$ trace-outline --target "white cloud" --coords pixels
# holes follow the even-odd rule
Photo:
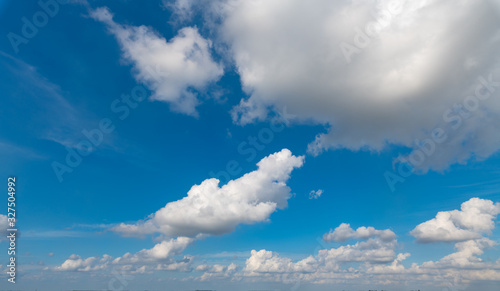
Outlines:
[[[185,255],[182,259],[177,260],[173,260],[167,263],[162,264],[158,264],[155,269],[155,270],[160,271],[166,271],[187,272],[191,272],[192,270],[192,264],[194,260],[194,257],[189,255]]]
[[[489,1],[463,0],[458,6],[455,0],[383,1],[336,1],[320,0],[312,1],[223,0],[211,1],[211,5],[201,5],[207,19],[213,22],[218,38],[228,45],[245,91],[250,96],[232,111],[236,122],[243,124],[266,118],[269,111],[285,106],[297,116],[296,122],[314,122],[328,125],[328,133],[319,135],[309,146],[310,153],[317,154],[327,149],[347,148],[353,150],[367,149],[380,150],[392,143],[416,149],[415,141],[431,137],[430,130],[441,126],[448,134],[447,142],[435,149],[433,156],[417,166],[422,169],[444,169],[451,163],[463,163],[472,158],[485,159],[500,148],[500,140],[493,133],[499,131],[500,100],[498,83],[500,79],[499,60],[497,53],[500,49],[500,19],[498,9]],[[479,76],[487,79],[491,77],[496,87],[490,86],[494,97],[478,102],[478,108],[467,121],[456,112],[446,112],[456,104],[460,104],[480,86]],[[343,42],[360,47],[348,64],[340,46]],[[367,25],[378,23],[381,29],[371,37],[365,35]],[[443,114],[451,118],[463,120],[458,130],[450,127],[456,123],[443,120]],[[183,0],[177,3],[184,11],[194,2]],[[481,94],[488,93],[488,89],[484,87],[477,90]],[[476,106],[474,99],[464,106]],[[390,5],[399,4],[399,8]]]
[[[349,224],[344,223],[324,236],[327,241],[344,242],[350,239],[363,240],[352,244],[348,244],[335,248],[319,250],[317,256],[309,256],[304,259],[296,261],[268,250],[252,251],[241,272],[233,273],[232,278],[244,279],[253,282],[261,281],[284,282],[298,282],[320,284],[365,284],[370,287],[374,284],[401,286],[401,284],[415,284],[427,286],[452,286],[466,288],[469,283],[475,280],[500,281],[500,260],[487,262],[479,257],[486,251],[499,243],[484,237],[460,242],[455,245],[457,251],[436,261],[431,261],[420,264],[414,263],[407,267],[402,263],[411,255],[408,253],[395,253],[398,246],[394,232],[387,230],[377,230],[372,227],[361,227],[356,230],[352,229]],[[211,266],[198,266],[198,271],[207,271]],[[471,222],[475,228],[484,229],[488,228]],[[467,201],[464,208],[469,209],[474,204]],[[360,262],[359,266],[353,267],[351,262]],[[490,207],[486,204],[482,205],[486,208]]]
[[[256,273],[275,273],[314,272],[318,266],[317,260],[311,256],[295,263],[290,258],[282,258],[276,253],[270,251],[262,250],[259,251],[251,250],[251,257],[246,260],[244,271],[248,273],[249,276],[253,276]]]
[[[257,276],[266,273],[312,273],[341,272],[343,264],[354,262],[362,262],[368,264],[381,264],[393,262],[397,257],[395,250],[397,243],[395,234],[389,230],[380,231],[376,230],[372,227],[361,227],[356,231],[352,230],[348,224],[341,224],[336,230],[325,235],[325,237],[335,238],[338,241],[345,241],[350,238],[354,238],[364,240],[351,245],[346,245],[335,248],[319,250],[316,257],[310,256],[300,261],[294,262],[289,258],[281,257],[276,253],[266,250],[252,251],[250,258],[246,260],[244,271],[247,276]],[[346,230],[349,229],[349,234],[342,230]]]
[[[319,199],[323,193],[323,191],[324,190],[320,189],[316,191],[312,190],[309,194],[309,199]]]
[[[126,235],[140,235],[159,232],[165,235],[178,237],[162,241],[150,249],[144,249],[134,254],[127,253],[120,257],[114,258],[108,255],[100,257],[91,257],[84,259],[77,255],[73,255],[60,265],[52,269],[58,271],[96,271],[105,270],[111,267],[133,274],[146,273],[157,271],[173,271],[188,272],[192,271],[193,256],[186,255],[176,259],[192,242],[209,234],[220,234],[231,231],[240,223],[253,223],[267,220],[272,212],[287,206],[287,201],[291,196],[290,189],[286,184],[293,169],[302,166],[304,157],[295,157],[288,149],[270,155],[257,163],[258,169],[245,175],[238,179],[230,181],[222,187],[218,187],[218,179],[208,179],[201,184],[193,186],[186,197],[180,200],[169,203],[163,208],[151,215],[149,219],[133,225],[122,224],[111,229]],[[228,266],[219,265],[207,266],[199,265],[196,270],[205,272],[200,279],[205,280],[218,277],[229,277],[236,273],[239,266],[232,264]]]
[[[468,201],[461,204],[461,210],[445,211],[439,212],[436,217],[417,226],[411,233],[420,242],[426,243],[431,242],[455,242],[464,241],[481,238],[483,234],[490,234],[495,227],[495,220],[500,211],[500,203],[493,203],[492,201],[477,198],[473,198]]]
[[[327,234],[341,242],[351,238],[366,240],[336,248],[320,250],[316,256],[311,256],[295,262],[291,259],[268,250],[252,251],[250,256],[241,272],[234,274],[233,277],[242,278],[253,281],[294,282],[321,284],[364,284],[368,286],[381,285],[392,285],[396,286],[416,284],[426,286],[450,286],[465,289],[472,280],[500,281],[500,260],[493,262],[487,262],[478,257],[498,243],[486,238],[475,239],[457,243],[455,247],[457,251],[435,262],[431,261],[420,264],[414,263],[407,267],[402,263],[411,255],[407,253],[396,253],[397,243],[394,232],[387,230],[386,234],[371,227],[361,227],[356,232],[347,224],[342,224],[334,231]],[[353,267],[351,262],[361,262],[359,266]],[[200,271],[207,270],[208,266],[200,267]],[[380,238],[385,235],[387,239],[385,241]]]
[[[387,263],[392,262],[396,256],[396,254],[394,250],[397,244],[396,240],[385,242],[378,238],[371,238],[366,241],[358,242],[353,245],[340,246],[339,248],[333,248],[329,250],[321,250],[318,255],[327,265],[336,266],[342,263],[351,262]]]
[[[495,282],[500,280],[500,261],[484,260],[480,257],[486,250],[495,246],[497,242],[485,237],[458,242],[455,246],[456,251],[436,261],[430,261],[422,263],[402,264],[411,255],[405,252],[397,253],[398,245],[395,234],[389,230],[378,230],[372,227],[360,227],[354,231],[348,224],[344,223],[325,235],[328,241],[344,242],[350,239],[360,240],[352,244],[346,244],[335,248],[319,250],[316,255],[295,260],[268,250],[252,250],[244,264],[205,264],[195,265],[193,256],[186,255],[179,257],[188,245],[196,239],[185,237],[162,242],[150,249],[142,250],[134,254],[127,254],[115,259],[105,254],[102,258],[94,257],[83,259],[75,254],[56,269],[71,271],[96,271],[103,272],[107,268],[113,268],[129,274],[151,273],[157,271],[203,272],[201,276],[188,278],[197,281],[223,280],[237,284],[252,282],[310,283],[317,284],[350,284],[372,286],[376,285],[385,286],[417,285],[426,287],[449,286],[465,289],[469,283],[477,280]],[[489,209],[488,203],[471,203],[472,199],[464,203],[464,209],[478,208]],[[489,228],[478,225],[474,222],[471,227],[484,230]]]
[[[183,199],[169,203],[144,221],[140,221],[135,224],[121,224],[111,229],[127,236],[138,236],[146,234],[159,233],[169,236],[187,236],[191,237],[204,234],[218,235],[230,232],[239,224],[249,224],[266,221],[272,213],[287,206],[287,201],[291,196],[290,189],[286,184],[293,169],[302,167],[304,156],[295,157],[288,149],[269,155],[257,163],[258,169],[230,182],[220,188],[218,179],[207,179],[200,184],[192,187]]]
[[[195,239],[184,237],[180,237],[168,240],[160,242],[150,249],[144,249],[134,254],[127,253],[121,257],[116,258],[114,261],[116,263],[134,263],[140,261],[159,261],[167,259],[174,255],[178,255],[182,253],[188,245],[192,243]]]
[[[194,3],[190,0],[178,0],[174,2],[167,0],[162,0],[164,7],[169,8],[173,11],[180,21],[183,21],[191,19],[193,15],[192,6]]]
[[[199,103],[198,92],[205,90],[210,84],[216,82],[223,74],[223,67],[214,61],[210,53],[211,42],[200,35],[196,27],[186,27],[180,30],[177,36],[168,41],[152,29],[145,26],[131,26],[119,24],[113,21],[113,16],[107,8],[99,8],[90,13],[93,18],[106,24],[110,32],[114,34],[122,49],[124,58],[134,64],[133,74],[136,80],[148,86],[154,93],[152,99],[170,103],[173,110],[190,115],[197,115],[196,107]]]
[[[54,269],[60,271],[89,271],[100,270],[106,267],[109,264],[111,256],[105,255],[101,258],[97,257],[90,257],[83,260],[79,255],[73,254],[64,262],[59,266]]]
[[[355,232],[350,226],[350,224],[343,223],[335,229],[324,235],[323,238],[326,242],[344,242],[350,239],[368,239],[374,237],[379,237],[382,241],[387,242],[394,240],[396,236],[395,233],[388,229],[384,230],[377,230],[372,227],[359,227]]]
[[[83,260],[79,255],[73,254],[59,266],[55,267],[54,270],[59,271],[93,271],[104,270],[113,266],[120,266],[128,271],[137,272],[141,273],[147,270],[155,270],[185,271],[190,265],[192,261],[192,256],[183,256],[185,257],[177,262],[173,257],[179,255],[195,240],[191,238],[180,237],[178,238],[160,242],[150,249],[144,249],[134,254],[127,253],[120,257],[114,258],[106,254],[101,257],[90,257]]]
[[[402,262],[403,261],[409,257],[410,257],[410,253],[399,253],[394,260],[389,265],[385,264],[378,264],[372,265],[367,268],[367,273],[377,273],[381,274],[394,273],[402,273],[406,270]]]
[[[457,251],[456,252],[446,256],[437,262],[438,263],[430,262],[424,263],[424,266],[434,268],[439,267],[443,268],[444,267],[450,268],[451,267],[472,268],[475,267],[484,268],[485,266],[482,259],[478,257],[484,253],[484,251],[497,245],[498,243],[487,238],[480,238],[482,239],[470,240],[456,243],[455,247]]]
[[[236,273],[240,268],[237,264],[232,263],[228,265],[219,265],[221,264],[210,265],[202,264],[204,265],[199,265],[194,269],[199,272],[204,272],[204,274],[198,278],[201,281],[207,281],[214,278],[234,278]]]
[[[421,270],[427,270],[431,272],[435,270],[442,272],[446,271],[451,273],[458,274],[463,278],[460,280],[500,280],[500,260],[493,262],[486,262],[480,257],[485,251],[499,244],[484,235],[491,235],[494,228],[496,216],[500,213],[500,203],[493,203],[492,201],[477,198],[473,198],[461,204],[461,210],[446,211],[438,213],[435,218],[421,224],[416,227],[411,233],[419,242],[456,242],[455,246],[456,252],[448,255],[436,261],[432,261],[424,262],[420,267]]]

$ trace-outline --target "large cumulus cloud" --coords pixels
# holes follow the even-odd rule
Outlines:
[[[495,133],[500,130],[500,75],[499,68],[500,32],[499,1],[476,0],[362,1],[349,0],[277,1],[258,0],[254,1],[227,0],[223,1],[201,1],[206,18],[217,35],[216,41],[227,45],[230,58],[241,78],[242,86],[248,95],[232,112],[235,122],[242,124],[263,120],[275,109],[285,106],[296,116],[296,122],[312,122],[326,125],[327,130],[309,144],[309,153],[318,154],[325,150],[343,148],[354,150],[365,149],[379,151],[391,143],[415,149],[421,140],[431,137],[433,129],[440,128],[448,134],[446,143],[436,148],[433,157],[415,166],[425,171],[429,169],[443,170],[453,163],[464,163],[472,158],[483,159],[500,149],[500,140]],[[191,1],[178,1],[179,11],[187,11]]]
[[[250,224],[267,220],[272,213],[287,206],[287,201],[291,196],[290,188],[286,184],[293,169],[302,167],[304,156],[294,156],[288,149],[284,149],[279,152],[270,155],[257,163],[258,169],[219,187],[219,180],[212,178],[192,187],[183,199],[169,203],[144,221],[140,221],[134,224],[121,224],[112,230],[127,235],[140,235],[156,233],[160,233],[171,237],[178,236],[218,235],[230,232],[239,224]]]

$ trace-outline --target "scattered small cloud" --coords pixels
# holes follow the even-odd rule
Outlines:
[[[480,238],[485,234],[490,234],[495,227],[495,220],[500,211],[500,203],[493,203],[492,201],[478,198],[472,198],[461,205],[461,210],[443,211],[438,213],[435,218],[420,224],[411,231],[411,235],[417,238],[417,241],[421,243],[444,242],[460,242]]]
[[[319,199],[323,193],[323,191],[324,190],[320,189],[316,191],[312,190],[309,194],[309,199]]]

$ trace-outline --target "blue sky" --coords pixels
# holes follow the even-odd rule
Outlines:
[[[500,117],[499,5],[498,1],[466,1],[457,9],[452,1],[403,1],[395,6],[389,1],[316,1],[306,4],[299,1],[68,1],[41,1],[48,4],[48,12],[36,1],[2,1],[0,5],[0,85],[2,89],[0,145],[1,177],[16,176],[18,241],[17,287],[8,282],[7,270],[1,274],[0,289],[47,290],[59,289],[172,290],[212,289],[223,290],[357,290],[361,289],[424,290],[495,290],[500,281],[500,233],[496,226],[500,207],[498,154]],[[9,258],[5,250],[0,265],[5,270]],[[24,21],[39,23],[32,32]],[[0,248],[8,249],[7,241],[0,238]],[[459,11],[451,16],[450,7]],[[311,192],[322,194],[311,199]]]

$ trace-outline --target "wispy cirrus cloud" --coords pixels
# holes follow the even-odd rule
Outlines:
[[[68,147],[74,147],[81,138],[81,130],[86,127],[90,127],[91,121],[91,114],[87,114],[80,109],[75,108],[65,97],[61,88],[42,75],[37,68],[17,58],[0,51],[0,62],[2,66],[1,70],[6,74],[5,82],[19,83],[19,92],[12,93],[17,97],[6,101],[8,106],[2,116],[9,119],[12,125],[11,128],[21,130],[25,133],[24,138],[28,138],[43,139],[52,141]],[[18,115],[12,113],[13,109],[19,109],[31,118],[22,118]],[[19,150],[29,151],[35,153],[36,149],[28,149],[20,146]],[[13,144],[18,143],[5,136],[4,137],[9,144]]]

